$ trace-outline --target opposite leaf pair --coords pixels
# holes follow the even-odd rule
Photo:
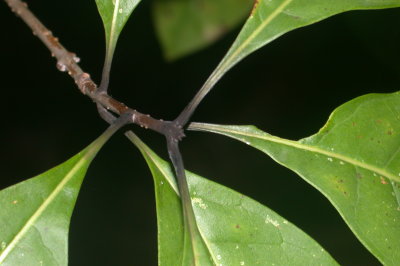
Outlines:
[[[315,260],[326,265],[335,265],[334,260],[314,241],[293,225],[269,209],[239,193],[188,172],[187,175],[198,227],[204,245],[200,253],[196,254],[199,265],[252,265],[268,263],[296,263]],[[115,128],[111,128],[84,150],[69,160],[45,173],[0,191],[0,202],[2,209],[0,216],[0,265],[68,265],[68,234],[71,215],[79,190],[87,169],[97,152],[115,131]],[[190,253],[190,242],[185,242],[182,209],[174,176],[168,163],[161,159],[132,133],[128,133],[129,139],[139,148],[153,173],[156,195],[158,223],[159,257],[159,265],[190,265],[191,257],[185,257],[185,252]]]
[[[324,194],[338,210],[349,226],[366,247],[386,265],[396,265],[400,258],[400,188],[398,174],[400,170],[400,156],[397,151],[400,144],[400,106],[400,93],[383,95],[369,95],[358,98],[342,106],[335,111],[325,127],[316,135],[296,142],[275,137],[251,127],[192,124],[191,129],[220,133],[242,141],[269,154],[280,163],[295,171]],[[205,245],[205,251],[202,255],[202,265],[258,265],[273,264],[300,265],[304,264],[329,265],[337,264],[318,244],[289,222],[266,207],[234,191],[188,172],[187,176],[199,231]],[[12,265],[27,262],[67,265],[67,246],[69,219],[88,165],[112,132],[107,132],[87,148],[63,164],[41,175],[6,189],[0,192],[0,203],[3,208],[0,216],[1,240],[0,263]],[[156,194],[158,223],[159,265],[181,265],[184,259],[182,251],[188,248],[184,241],[183,218],[176,183],[169,164],[160,158],[133,134],[129,132],[128,137],[141,151],[153,174]]]
[[[399,163],[397,156],[398,138],[393,137],[398,117],[391,117],[375,135],[369,128],[377,126],[371,121],[383,121],[375,116],[384,117],[391,113],[396,113],[397,94],[375,98],[367,104],[363,104],[354,114],[349,111],[345,112],[344,107],[336,114],[344,116],[338,118],[339,126],[331,120],[319,134],[302,142],[293,142],[271,137],[259,137],[260,133],[247,128],[228,128],[204,125],[195,125],[191,128],[218,132],[241,140],[265,151],[287,167],[293,169],[321,191],[329,198],[364,245],[383,262],[388,264],[395,263],[399,256],[393,250],[400,245],[397,240],[399,198],[398,185],[398,173],[400,169],[395,169]],[[330,16],[349,10],[387,8],[400,6],[400,0],[367,1],[363,0],[351,1],[344,0],[336,1],[334,4],[319,0],[260,0],[255,3],[251,14],[229,51],[190,103],[177,119],[184,125],[205,96],[228,70],[245,57],[288,31],[317,22]],[[385,230],[394,229],[384,233],[379,228],[379,220],[384,217]],[[368,136],[373,143],[365,143],[363,130],[375,136]],[[346,141],[342,141],[341,134],[346,138],[351,130],[358,132]],[[371,211],[380,217],[375,222],[368,219]],[[391,188],[376,186],[377,178],[381,184],[391,184]],[[383,200],[379,204],[372,202],[378,194]],[[347,124],[349,117],[353,118],[353,129]],[[390,106],[390,110],[380,109],[379,104]],[[385,147],[376,149],[376,144],[385,143]],[[336,129],[333,133],[328,131],[330,126]],[[371,175],[376,178],[366,179],[361,178]],[[259,146],[262,139],[267,143]],[[342,174],[351,176],[346,179]],[[393,147],[394,152],[387,148]],[[381,132],[391,132],[385,135]],[[347,122],[341,123],[342,118]],[[307,161],[300,161],[297,157]],[[366,110],[364,114],[361,110]]]
[[[397,153],[400,143],[399,134],[399,94],[371,95],[360,98],[338,109],[326,126],[316,135],[298,142],[281,139],[248,127],[230,127],[202,124],[192,124],[191,129],[216,132],[238,139],[267,153],[279,162],[295,171],[328,197],[363,244],[386,265],[394,265],[400,260],[399,243],[400,196],[399,187],[400,159]],[[199,254],[195,254],[202,265],[312,264],[325,265],[336,264],[334,260],[314,241],[294,226],[267,208],[237,193],[214,183],[188,173],[188,180],[199,233],[204,244]],[[36,261],[40,265],[67,264],[67,241],[69,220],[83,176],[91,160],[112,132],[108,132],[79,154],[63,164],[39,176],[6,189],[0,192],[0,201],[3,208],[0,214],[0,263],[14,265],[19,263]],[[254,51],[290,30],[313,23],[335,14],[349,10],[396,7],[400,5],[399,0],[377,0],[337,1],[333,4],[320,0],[260,0],[254,7],[248,20],[230,50],[193,100],[178,119],[185,124],[200,102],[222,76],[239,61]],[[144,155],[154,175],[156,191],[159,234],[159,265],[185,264],[187,258],[184,254],[188,247],[185,241],[182,223],[183,219],[175,182],[168,164],[160,159],[135,136],[129,133],[130,138]],[[140,1],[98,1],[97,4],[105,26],[107,47],[101,90],[107,90],[111,63],[118,36],[132,11]]]

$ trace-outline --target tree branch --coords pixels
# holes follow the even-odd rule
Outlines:
[[[102,86],[100,89],[91,78],[89,74],[83,71],[78,64],[80,60],[75,54],[68,51],[59,41],[35,16],[28,8],[26,3],[19,0],[5,0],[13,12],[18,16],[31,28],[33,32],[46,46],[50,50],[51,54],[57,61],[56,65],[57,69],[63,72],[67,72],[74,80],[77,86],[81,92],[91,98],[96,104],[99,115],[108,123],[115,127],[120,127],[129,123],[133,123],[153,130],[162,134],[166,137],[168,150],[169,155],[175,170],[182,204],[185,227],[190,234],[193,254],[195,258],[199,244],[196,221],[193,210],[182,157],[179,148],[179,142],[184,136],[184,132],[183,127],[187,122],[195,108],[186,108],[183,113],[184,119],[178,118],[173,121],[166,121],[154,119],[149,115],[145,115],[129,107],[113,98],[107,94],[108,80],[108,75],[102,82]],[[133,132],[129,131],[124,133],[128,138]],[[113,113],[119,115],[118,119]]]
[[[51,54],[57,61],[56,65],[57,69],[63,72],[67,72],[74,80],[77,86],[81,92],[91,98],[94,102],[108,110],[119,115],[127,114],[131,114],[131,122],[147,129],[151,129],[164,135],[173,135],[179,140],[184,136],[183,129],[175,123],[168,121],[159,120],[130,108],[123,103],[111,97],[104,91],[99,91],[95,82],[91,79],[90,75],[81,69],[78,64],[80,60],[75,54],[68,51],[51,32],[36,17],[28,8],[26,3],[19,0],[5,0],[13,12],[23,20],[31,29],[34,35],[38,37],[45,45],[50,50]]]

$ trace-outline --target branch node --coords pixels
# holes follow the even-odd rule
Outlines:
[[[30,27],[33,32],[46,46],[50,51],[52,56],[57,60],[56,65],[57,69],[62,72],[67,72],[74,80],[81,93],[88,96],[96,103],[101,117],[110,123],[115,119],[114,115],[123,115],[133,123],[138,125],[155,131],[176,142],[180,140],[185,136],[183,128],[184,123],[180,123],[176,121],[166,121],[154,119],[149,114],[145,115],[137,111],[130,108],[121,102],[118,101],[107,94],[108,80],[108,73],[104,78],[104,83],[102,80],[102,86],[98,87],[90,77],[90,75],[82,70],[79,66],[80,58],[75,54],[66,49],[53,34],[50,30],[45,27],[27,7],[26,3],[16,0],[4,0],[16,14],[20,14],[20,18]],[[104,68],[107,74],[108,68]]]
[[[171,141],[176,143],[182,140],[185,136],[184,131],[182,128],[182,126],[173,121],[165,121],[167,122],[163,122],[164,128],[163,127],[163,132],[167,139],[171,140]]]

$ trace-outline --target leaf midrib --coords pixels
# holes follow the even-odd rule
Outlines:
[[[154,158],[154,154],[138,139],[136,140],[139,140],[134,143],[141,147],[146,154],[151,160],[159,170],[164,176],[164,177],[168,182],[178,196],[179,198],[179,193],[174,185],[175,183],[172,181],[170,179],[166,173],[166,172],[161,169],[163,168]],[[198,225],[196,220],[196,226],[200,235],[210,254],[213,260],[213,264],[214,262],[216,266],[217,264],[217,259],[215,255],[210,247],[210,243],[207,241]],[[131,140],[135,139],[137,138],[131,138],[133,139]]]
[[[353,165],[370,171],[380,175],[389,179],[395,182],[400,182],[400,178],[394,174],[388,172],[383,169],[373,165],[365,163],[342,154],[336,152],[325,150],[321,148],[314,146],[303,144],[296,141],[289,140],[270,135],[261,136],[254,133],[244,132],[219,127],[214,125],[193,123],[190,129],[209,131],[229,136],[241,141],[244,142],[241,138],[230,135],[228,134],[235,134],[247,137],[250,137],[262,140],[276,143],[303,150],[316,153],[348,163]]]
[[[250,43],[260,34],[262,30],[266,27],[284,10],[293,0],[285,0],[282,4],[277,7],[263,22],[253,31],[237,49],[233,50],[232,54],[230,55],[220,68],[220,69],[224,69],[230,65],[231,63],[246,47]],[[253,19],[253,14],[252,14],[249,19]]]
[[[94,154],[96,149],[92,148],[87,151],[82,157],[75,165],[65,176],[62,180],[50,194],[42,203],[19,231],[0,255],[0,264],[4,262],[8,255],[10,254],[21,239],[32,227],[39,218],[46,210],[47,208],[59,194],[67,183],[73,178],[76,173]]]
[[[110,33],[110,38],[109,42],[110,42],[109,46],[112,46],[115,38],[115,29],[117,17],[118,16],[120,0],[116,0],[115,3],[113,13],[113,17],[111,22]]]

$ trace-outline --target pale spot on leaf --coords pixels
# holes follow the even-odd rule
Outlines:
[[[203,209],[206,209],[208,207],[207,204],[205,204],[201,198],[199,198],[193,197],[192,199],[192,203],[194,204],[198,204],[199,207]]]

